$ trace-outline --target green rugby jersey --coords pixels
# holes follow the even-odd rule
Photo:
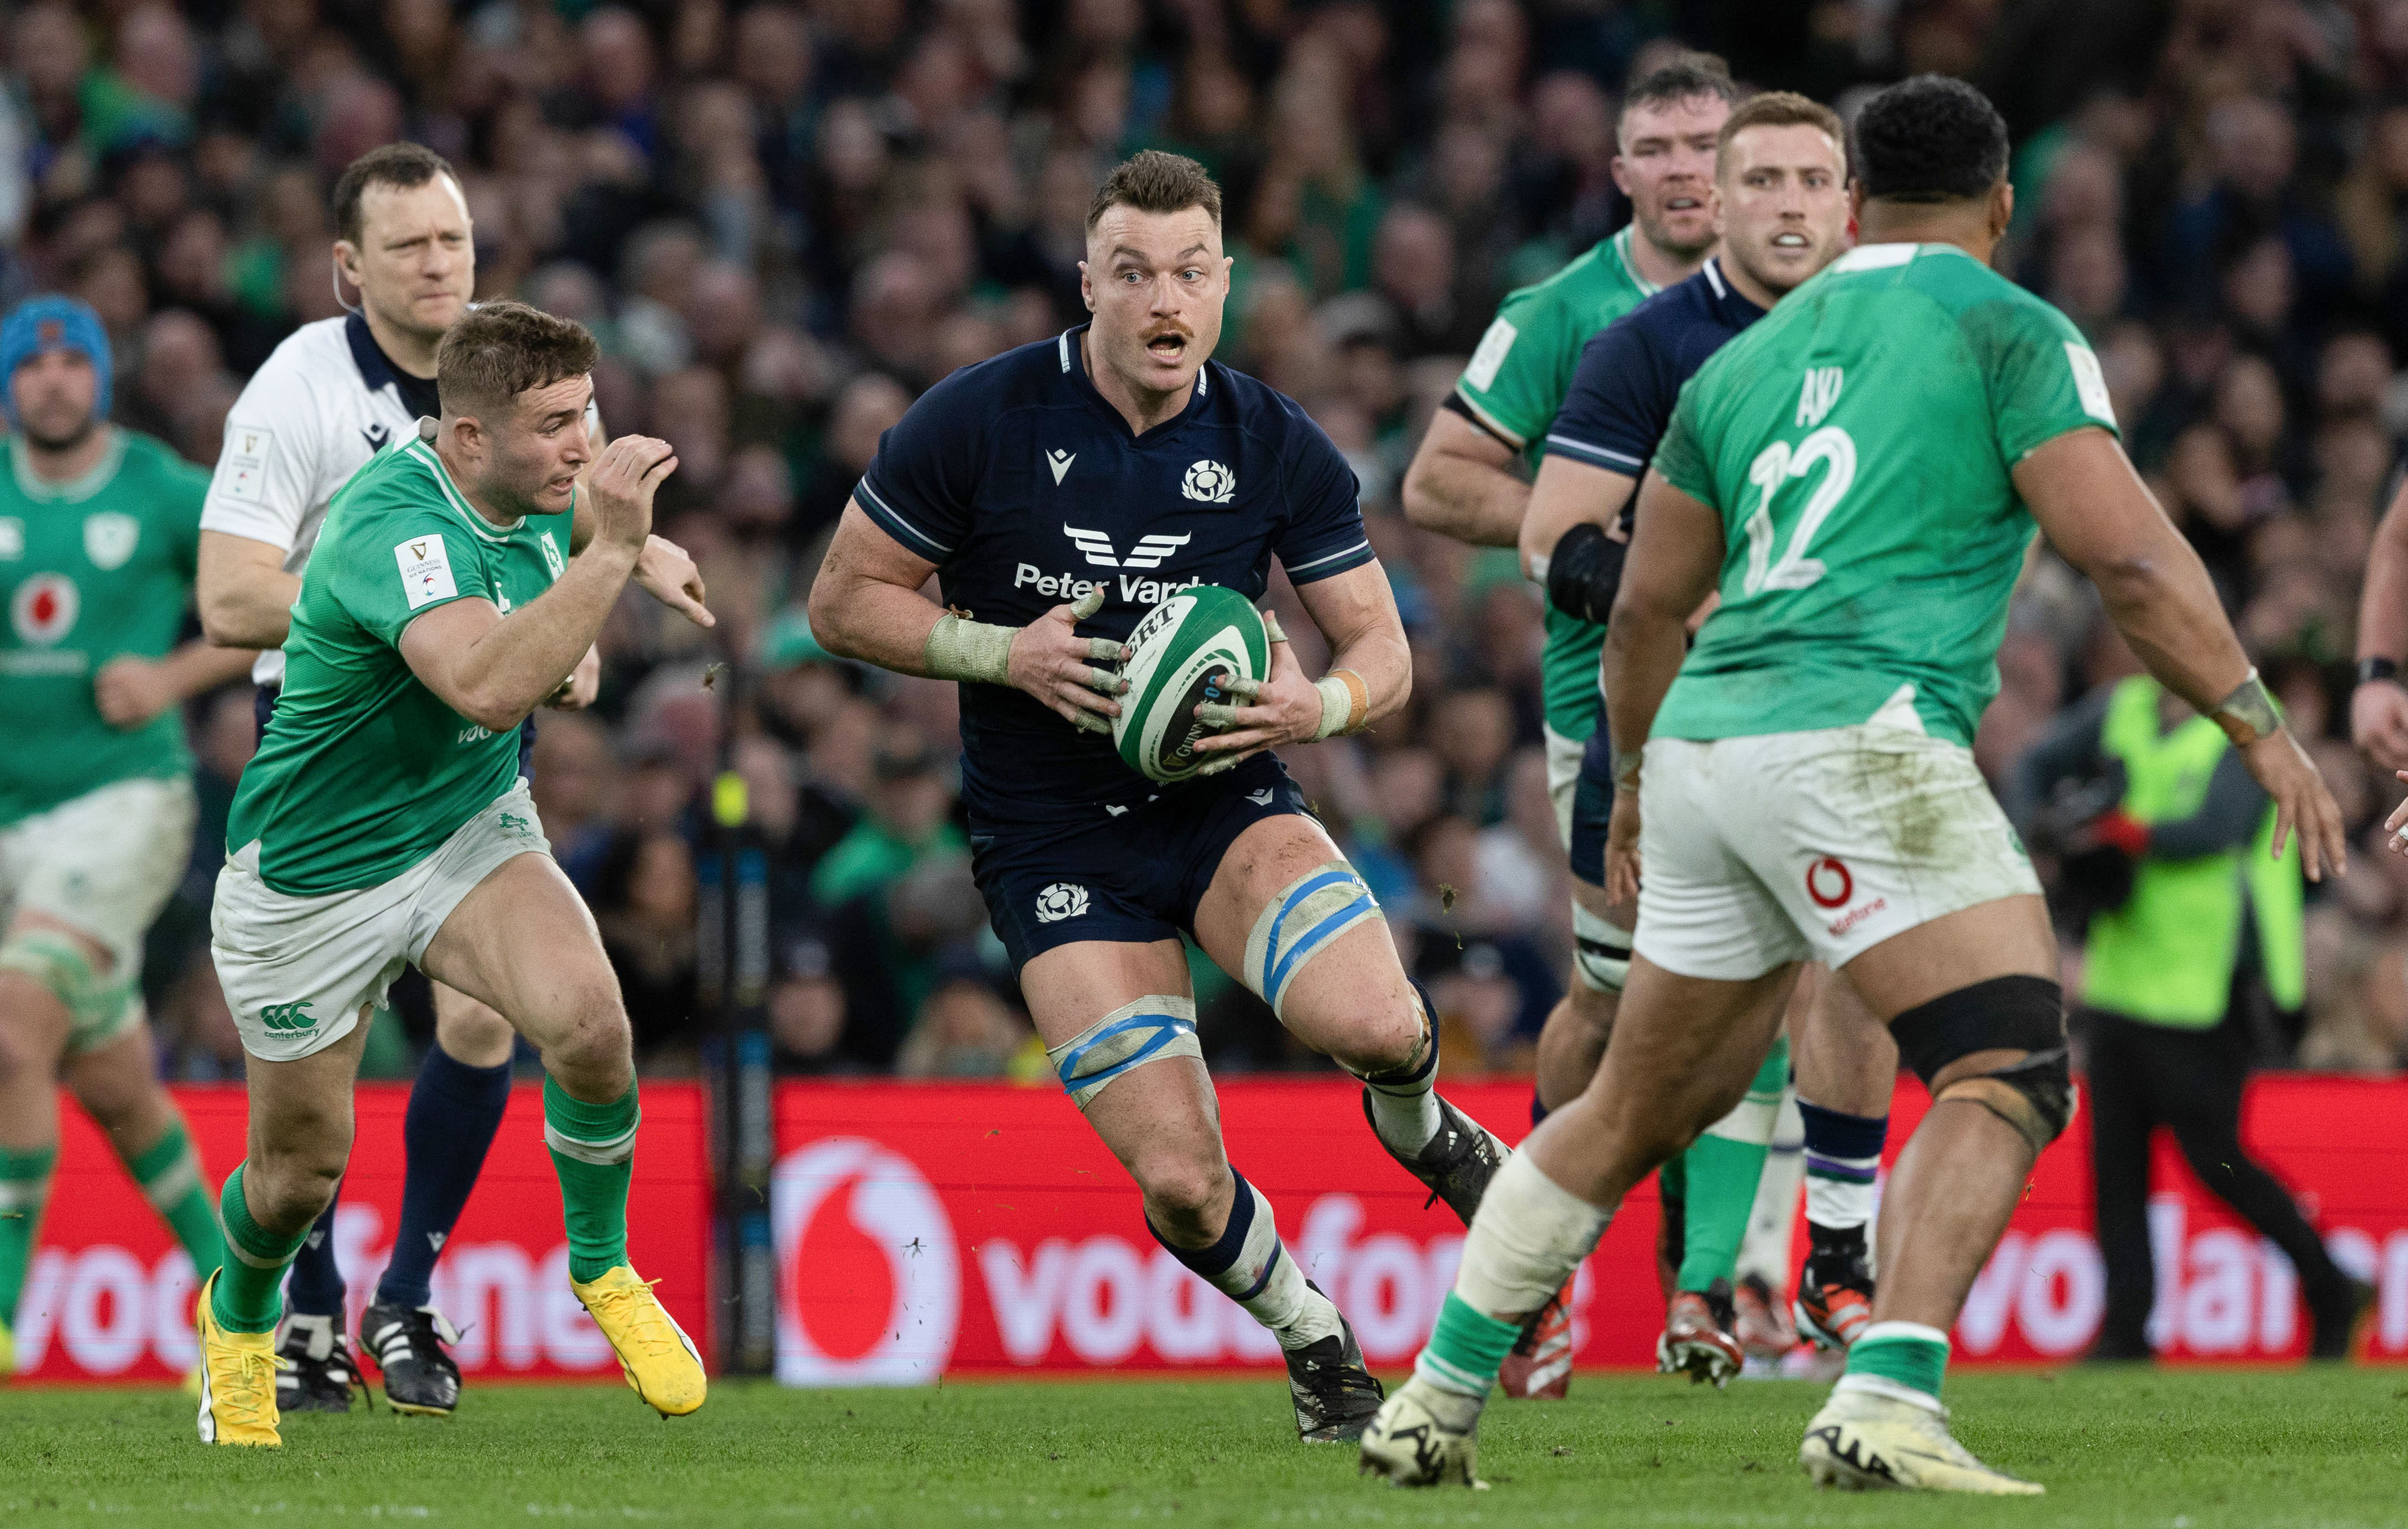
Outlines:
[[[1786,297],[1770,315],[1723,347],[1685,386],[1654,467],[1672,484],[1720,512],[1726,542],[1718,607],[1707,621],[1656,718],[1653,736],[1699,740],[1861,724],[1905,685],[1928,733],[1968,745],[1999,683],[1995,656],[2004,632],[2008,601],[2035,527],[2010,473],[2031,450],[2079,427],[2116,428],[2105,383],[2093,351],[2065,315],[1950,244],[1884,244],[1857,248]]]
[[[178,644],[194,580],[200,509],[210,478],[151,437],[108,426],[108,453],[88,475],[68,483],[49,483],[34,476],[17,436],[0,442],[0,595],[9,618],[0,636],[0,713],[11,730],[8,745],[0,749],[0,826],[122,779],[178,778],[191,771],[180,708],[171,707],[141,727],[123,732],[103,722],[94,700],[94,677],[108,662],[122,656],[160,659]]]
[[[285,683],[259,751],[242,776],[229,820],[228,844],[236,849],[259,839],[262,879],[280,893],[314,895],[382,884],[432,854],[467,820],[510,788],[517,776],[519,739],[514,729],[495,734],[454,711],[415,677],[397,648],[403,631],[419,614],[457,598],[483,598],[506,613],[543,594],[566,568],[573,513],[526,517],[506,528],[475,510],[445,470],[432,443],[412,437],[387,447],[359,470],[333,498],[294,607]]]
[[[1456,384],[1456,394],[1478,420],[1522,452],[1532,474],[1537,471],[1547,430],[1564,401],[1586,340],[1659,290],[1640,275],[1630,254],[1634,230],[1627,225],[1546,279],[1508,294]],[[1545,607],[1541,680],[1545,722],[1555,733],[1573,741],[1585,741],[1598,724],[1602,707],[1597,679],[1604,628],[1562,614],[1550,605]]]

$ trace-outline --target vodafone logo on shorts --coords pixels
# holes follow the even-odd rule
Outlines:
[[[872,1139],[846,1136],[823,1138],[782,1157],[772,1174],[772,1221],[779,1277],[777,1379],[795,1385],[933,1383],[951,1359],[959,1324],[961,1269],[952,1221],[937,1193],[914,1163]]]
[[[79,591],[72,579],[53,572],[36,576],[18,586],[10,604],[10,622],[19,639],[29,646],[50,646],[63,639],[74,625],[79,613]]]
[[[1817,907],[1828,910],[1844,906],[1854,895],[1854,879],[1846,865],[1839,858],[1827,856],[1813,863],[1807,869],[1805,882],[1808,894]]]

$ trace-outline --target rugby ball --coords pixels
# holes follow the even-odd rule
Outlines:
[[[1226,674],[1256,680],[1268,677],[1268,639],[1263,620],[1247,597],[1223,586],[1199,585],[1182,589],[1151,608],[1125,641],[1132,653],[1121,671],[1129,685],[1113,723],[1113,741],[1124,762],[1154,782],[1169,783],[1190,779],[1214,755],[1196,753],[1195,745],[1213,731],[1194,715],[1197,705],[1232,699],[1218,681]]]

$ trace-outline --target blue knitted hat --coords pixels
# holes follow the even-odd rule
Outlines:
[[[64,295],[46,294],[23,301],[0,324],[0,409],[13,426],[17,422],[12,384],[16,370],[43,350],[64,348],[84,353],[96,373],[95,419],[106,420],[109,415],[112,393],[112,356],[108,334],[96,312],[87,304]]]

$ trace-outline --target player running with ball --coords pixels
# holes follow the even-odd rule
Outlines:
[[[1641,899],[1632,972],[1604,1062],[1583,1098],[1552,1114],[1497,1175],[1466,1242],[1458,1278],[1413,1374],[1363,1436],[1363,1468],[1407,1485],[1473,1479],[1473,1432],[1498,1366],[1526,1320],[1591,1249],[1628,1188],[1740,1098],[1806,960],[1840,968],[1890,1031],[1935,1100],[1895,1166],[1880,1215],[1880,1289],[1836,1390],[1805,1432],[1799,1460],[1818,1482],[2003,1494],[2042,1490],[1984,1465],[1952,1437],[1940,1396],[1956,1315],[2021,1195],[2037,1155],[2074,1112],[2055,939],[2032,869],[1971,757],[1973,726],[1998,684],[1995,654],[2034,524],[2099,586],[2108,614],[2154,675],[2226,729],[2277,807],[2276,850],[2298,832],[2311,878],[2344,865],[2342,816],[2248,663],[2200,562],[2122,455],[2098,361],[2065,316],[1987,268],[2013,210],[2005,122],[1970,85],[1923,75],[1872,96],[1856,122],[1853,197],[1863,242],[1718,352],[1687,385],[1646,477],[1603,660],[1617,780],[1609,868],[1612,888]],[[1688,650],[1685,620],[1715,590],[1722,599]]]
[[[846,511],[810,597],[812,626],[829,650],[900,672],[958,680],[975,873],[1065,1089],[1140,1187],[1148,1227],[1173,1254],[1274,1332],[1285,1352],[1299,1434],[1309,1441],[1356,1437],[1382,1395],[1342,1316],[1282,1248],[1269,1202],[1227,1164],[1196,1028],[1181,932],[1265,998],[1289,1030],[1364,1079],[1367,1112],[1382,1146],[1467,1220],[1505,1149],[1436,1093],[1437,1035],[1366,889],[1268,749],[1358,730],[1400,705],[1410,690],[1410,655],[1387,582],[1368,544],[1351,470],[1293,401],[1211,360],[1229,288],[1217,185],[1191,160],[1149,150],[1116,167],[1091,204],[1082,284],[1093,322],[956,373],[925,394],[887,436]],[[1139,619],[1172,587],[1210,582],[1259,599],[1275,554],[1332,649],[1331,675],[1312,682],[1283,640],[1252,703],[1215,713],[1211,776],[1159,787],[1126,767],[1106,736],[1125,683],[1111,671]],[[918,593],[939,574],[946,609]]]
[[[518,724],[567,679],[596,637],[647,544],[654,490],[677,465],[666,442],[630,436],[594,454],[585,425],[598,346],[582,327],[509,301],[475,309],[450,328],[436,355],[443,411],[380,452],[335,497],[293,607],[283,694],[235,799],[213,917],[213,957],[248,1055],[249,1156],[223,1186],[226,1265],[202,1287],[198,1322],[204,1373],[199,1431],[204,1443],[280,1445],[274,1345],[282,1275],[341,1177],[352,1136],[351,1092],[371,1007],[408,962],[507,1017],[543,1053],[545,1132],[563,1192],[572,1287],[613,1348],[632,1388],[665,1416],[698,1409],[707,1386],[699,1354],[628,1262],[625,1208],[639,1114],[629,1023],[591,915],[555,863],[518,764]],[[579,499],[590,499],[594,540],[569,557]]]

